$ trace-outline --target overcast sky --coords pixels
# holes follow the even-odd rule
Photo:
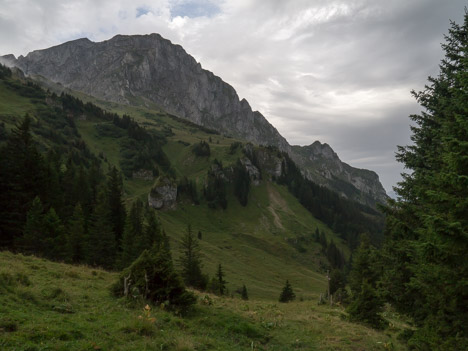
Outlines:
[[[291,144],[307,145],[317,140],[330,144],[342,160],[356,167],[371,169],[377,172],[387,192],[400,179],[399,175],[403,170],[394,157],[396,146],[409,144],[409,114],[421,111],[409,92],[413,89],[421,91],[429,75],[437,75],[439,61],[444,56],[440,46],[452,20],[461,24],[466,0],[222,0],[150,0],[0,0],[0,54],[24,55],[33,50],[45,48],[82,37],[95,41],[106,40],[117,34],[137,34],[158,33],[181,46],[207,69],[213,72],[234,87],[241,98],[246,98],[254,110],[259,110]]]

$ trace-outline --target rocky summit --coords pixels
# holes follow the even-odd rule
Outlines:
[[[387,196],[376,174],[371,171],[356,169],[342,162],[328,145],[317,143],[304,147],[290,145],[259,111],[253,111],[245,99],[240,100],[234,88],[209,71],[203,69],[200,64],[179,45],[175,45],[158,34],[125,36],[118,35],[109,40],[95,43],[87,39],[79,39],[46,49],[34,51],[25,56],[16,57],[7,54],[3,59],[16,66],[29,76],[40,76],[73,90],[79,91],[103,100],[137,106],[156,107],[200,125],[237,138],[249,141],[255,144],[277,146],[280,150],[288,152],[309,179],[331,188],[346,197],[371,206],[385,202]]]

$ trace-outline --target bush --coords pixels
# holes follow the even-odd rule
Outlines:
[[[164,250],[160,250],[154,249],[143,251],[141,255],[127,268],[122,272],[118,281],[113,287],[114,295],[137,298],[142,298],[157,304],[162,304],[169,309],[183,313],[189,310],[196,301],[196,297],[190,292],[186,290],[179,275],[174,270],[170,253]]]

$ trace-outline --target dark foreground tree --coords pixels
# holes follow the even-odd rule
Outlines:
[[[419,327],[409,341],[412,347],[421,350],[468,350],[468,259],[468,159],[468,14],[465,9],[463,25],[452,23],[443,48],[446,54],[440,65],[439,76],[429,78],[429,82],[423,91],[413,94],[423,109],[422,114],[410,116],[416,126],[411,128],[413,145],[399,148],[397,158],[410,171],[396,189],[400,198],[392,202],[387,210],[387,231],[388,241],[383,252],[387,269],[384,281],[387,299],[401,312],[410,315]]]
[[[291,285],[288,280],[287,280],[283,289],[281,293],[279,298],[279,302],[283,302],[284,303],[289,302],[294,300],[295,298],[296,297]]]
[[[150,250],[144,250],[140,256],[127,268],[122,272],[117,283],[113,287],[114,294],[118,296],[124,296],[130,298],[141,298],[157,304],[164,304],[167,309],[173,310],[184,313],[196,302],[196,297],[190,292],[186,290],[180,277],[174,269],[171,257],[165,249],[160,248],[156,245]]]

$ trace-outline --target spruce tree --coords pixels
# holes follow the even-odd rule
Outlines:
[[[286,303],[294,300],[295,298],[296,297],[291,285],[287,279],[279,298],[279,302],[281,302]]]
[[[43,231],[44,231],[43,224],[44,209],[41,201],[39,197],[35,197],[29,210],[26,217],[26,222],[24,228],[22,237],[17,238],[16,246],[24,253],[40,255],[45,251],[45,247],[42,239]]]
[[[142,246],[146,249],[148,249],[155,245],[161,245],[162,235],[160,225],[156,217],[155,210],[149,207],[145,208],[145,221],[142,240]]]
[[[200,249],[199,245],[198,240],[193,233],[190,225],[188,225],[186,234],[182,239],[182,254],[180,259],[180,263],[182,267],[182,277],[186,285],[204,290],[207,285],[207,278],[203,274],[201,270],[202,265]]]
[[[2,162],[0,162],[0,247],[12,247],[15,240],[21,236],[26,220],[26,215],[35,197],[46,198],[46,171],[44,162],[42,157],[35,146],[31,133],[31,126],[32,120],[27,114],[24,119],[12,130],[4,147],[0,148],[0,153],[2,156]]]
[[[107,269],[113,268],[115,263],[117,249],[115,237],[111,224],[109,221],[109,213],[110,211],[107,205],[106,197],[104,191],[99,191],[97,197],[97,202],[93,213],[91,217],[91,225],[90,227],[87,245],[87,262],[92,265],[100,266]]]
[[[242,288],[241,294],[241,298],[244,300],[248,300],[249,298],[248,299],[248,294],[247,289],[245,283]]]
[[[250,188],[250,177],[248,172],[243,164],[238,159],[234,169],[234,194],[238,199],[242,206],[246,206],[248,202],[248,196]]]
[[[383,251],[386,270],[383,282],[388,300],[401,312],[410,315],[419,327],[409,342],[416,348],[436,350],[449,349],[468,349],[468,312],[467,308],[468,294],[468,261],[466,257],[468,250],[468,104],[468,13],[466,9],[462,26],[452,22],[444,45],[445,56],[440,65],[440,74],[436,77],[431,77],[424,90],[413,94],[423,110],[420,114],[410,116],[415,124],[411,129],[413,145],[399,148],[397,158],[412,173],[406,174],[396,189],[399,199],[391,202],[387,210],[387,242]]]
[[[44,257],[55,260],[66,260],[67,250],[65,228],[61,220],[55,211],[54,208],[50,208],[48,212],[44,215],[42,224],[43,226],[42,241],[45,248],[43,255]]]
[[[350,305],[347,310],[351,320],[363,323],[375,328],[379,329],[384,326],[384,322],[380,314],[383,309],[383,301],[380,296],[377,287],[381,272],[380,268],[378,252],[370,243],[370,238],[366,235],[362,235],[360,245],[353,255],[353,259],[351,269],[349,276],[349,285],[352,293]]]
[[[224,280],[225,274],[222,268],[222,267],[221,263],[220,265],[219,263],[216,275],[217,285],[219,295],[223,296],[226,292],[226,285],[227,283],[225,279]]]
[[[123,199],[123,183],[122,178],[116,167],[112,167],[108,174],[106,194],[108,203],[109,209],[110,222],[112,223],[112,228],[117,242],[120,242],[122,238],[124,230],[126,213],[125,206]]]
[[[69,221],[67,228],[68,232],[67,241],[67,257],[68,261],[76,263],[85,261],[86,241],[86,225],[84,216],[82,208],[79,202],[75,207],[72,216]]]
[[[143,214],[143,205],[140,200],[136,200],[132,205],[125,222],[125,227],[122,240],[120,256],[118,265],[120,268],[124,268],[130,265],[141,253],[147,246],[145,247],[143,231],[144,231]]]
[[[113,291],[117,296],[134,297],[140,297],[158,304],[163,304],[166,308],[180,312],[187,312],[196,301],[196,297],[190,292],[186,290],[180,277],[176,272],[173,266],[171,255],[167,253],[163,245],[160,249],[155,245],[152,249],[143,251],[139,257],[127,268],[121,274],[118,282],[113,287]]]

